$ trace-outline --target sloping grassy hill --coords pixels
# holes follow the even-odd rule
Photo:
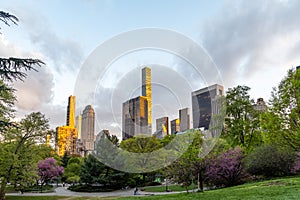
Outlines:
[[[283,178],[266,181],[242,185],[228,188],[206,191],[203,193],[192,193],[188,194],[184,193],[182,194],[162,195],[158,196],[138,197],[138,199],[149,200],[153,200],[164,199],[169,200],[173,199],[188,200],[198,199],[213,200],[220,200],[218,199],[227,200],[235,200],[239,199],[242,200],[246,199],[246,200],[269,199],[278,199],[282,200],[287,199],[287,200],[291,199],[295,199],[300,200],[300,177],[294,177],[292,178]],[[137,200],[137,197],[127,197],[125,198],[120,198],[123,200],[130,200],[134,199]]]
[[[292,177],[290,178],[282,178],[254,183],[237,186],[228,188],[206,191],[203,193],[193,193],[185,194],[187,193],[162,195],[148,196],[122,197],[111,197],[107,198],[95,197],[39,197],[11,196],[7,196],[7,200],[82,200],[86,199],[91,200],[95,200],[99,199],[104,200],[110,199],[127,200],[158,200],[163,199],[170,200],[174,199],[187,200],[198,200],[200,199],[207,200],[257,200],[262,199],[267,200],[271,199],[282,200],[300,200],[300,177]]]

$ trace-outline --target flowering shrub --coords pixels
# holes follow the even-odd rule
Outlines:
[[[40,178],[41,184],[42,186],[45,182],[46,183],[53,179],[58,177],[64,173],[64,168],[60,166],[58,166],[56,160],[53,158],[47,158],[44,160],[39,161],[38,166],[38,174]]]
[[[234,148],[236,149],[231,149],[212,158],[208,161],[208,165],[206,171],[207,182],[213,185],[218,187],[223,186],[231,186],[236,185],[242,182],[242,179],[245,177],[246,173],[244,172],[242,164],[243,154],[242,150],[238,147]]]

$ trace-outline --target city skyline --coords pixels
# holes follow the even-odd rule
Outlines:
[[[49,118],[52,128],[65,123],[65,107],[68,95],[73,93],[74,83],[82,63],[91,51],[104,41],[117,34],[134,29],[148,27],[154,27],[170,29],[188,36],[204,47],[217,65],[224,80],[224,91],[239,84],[252,87],[250,93],[253,99],[261,98],[268,102],[272,87],[276,86],[289,68],[297,66],[300,62],[299,51],[299,25],[297,9],[300,3],[296,1],[281,1],[267,2],[255,1],[238,3],[234,2],[216,1],[208,3],[200,1],[192,1],[188,3],[177,1],[170,1],[160,2],[160,6],[156,7],[158,2],[138,2],[126,4],[122,2],[108,1],[99,1],[75,2],[69,6],[69,10],[62,10],[67,3],[58,1],[42,2],[29,1],[25,3],[21,1],[3,1],[3,10],[19,17],[20,21],[18,26],[1,26],[0,44],[0,55],[4,57],[10,56],[19,57],[34,57],[41,58],[48,65],[39,69],[39,73],[30,72],[24,83],[15,82],[15,86],[17,90],[16,117],[18,119],[33,111],[41,111]],[[150,63],[167,66],[187,76],[184,71],[186,64],[172,56],[161,53],[146,52],[121,60],[118,64],[127,68],[139,66]],[[115,69],[107,79],[104,85],[108,94],[114,90],[113,85],[119,76],[119,71]],[[104,129],[118,129],[117,122],[101,121],[105,124],[96,127],[97,131]],[[73,16],[80,11],[85,22],[71,23],[67,16]],[[153,17],[142,15],[142,11],[147,9],[155,9],[158,13]],[[95,112],[104,116],[108,113],[99,106],[95,106]],[[173,115],[169,118],[174,120],[177,111],[173,110]],[[204,84],[194,90],[211,84]],[[153,109],[159,109],[153,103]],[[84,102],[89,105],[94,102]],[[168,8],[169,14],[164,13]],[[124,12],[132,14],[127,16]],[[218,37],[221,32],[223,37]],[[174,80],[174,75],[169,78]],[[179,18],[177,13],[181,13]]]

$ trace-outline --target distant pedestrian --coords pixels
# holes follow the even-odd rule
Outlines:
[[[134,189],[134,195],[137,195],[138,193],[138,188],[136,186]]]

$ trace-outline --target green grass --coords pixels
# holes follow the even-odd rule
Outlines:
[[[7,196],[7,200],[110,200],[114,199],[125,200],[158,200],[163,199],[170,200],[174,199],[187,200],[196,200],[200,199],[211,200],[239,200],[243,199],[250,200],[262,200],[260,199],[269,200],[291,200],[295,199],[296,200],[300,199],[300,177],[292,177],[290,178],[281,178],[272,180],[246,184],[238,186],[228,188],[212,190],[201,193],[191,193],[187,194],[185,193],[165,195],[149,196],[121,197],[107,197],[103,198],[99,197],[58,197],[54,196],[40,197],[10,196]]]
[[[125,197],[120,199],[124,200],[128,200],[140,198],[144,200],[153,200],[164,199],[169,200],[174,199],[187,200],[191,200],[195,199],[196,200],[200,199],[211,200],[216,200],[220,199],[225,200],[232,200],[245,199],[249,200],[266,199],[266,200],[271,199],[289,200],[292,199],[300,199],[300,177],[295,177],[293,178],[284,178],[266,181],[255,183],[246,184],[234,187],[227,188],[208,191],[206,191],[203,193],[194,193],[186,194],[186,193],[166,195],[153,196],[143,197]]]
[[[144,191],[151,192],[165,192],[166,190],[166,186],[164,185],[160,186],[156,186],[148,187],[143,188],[146,190]],[[168,188],[169,190],[174,191],[185,191],[186,189],[186,188],[179,185],[169,185]],[[191,185],[190,187],[189,185],[189,190],[195,189],[196,190],[197,190],[197,186],[195,185]]]
[[[50,196],[6,196],[6,200],[112,200],[119,199],[116,197],[68,197]]]

